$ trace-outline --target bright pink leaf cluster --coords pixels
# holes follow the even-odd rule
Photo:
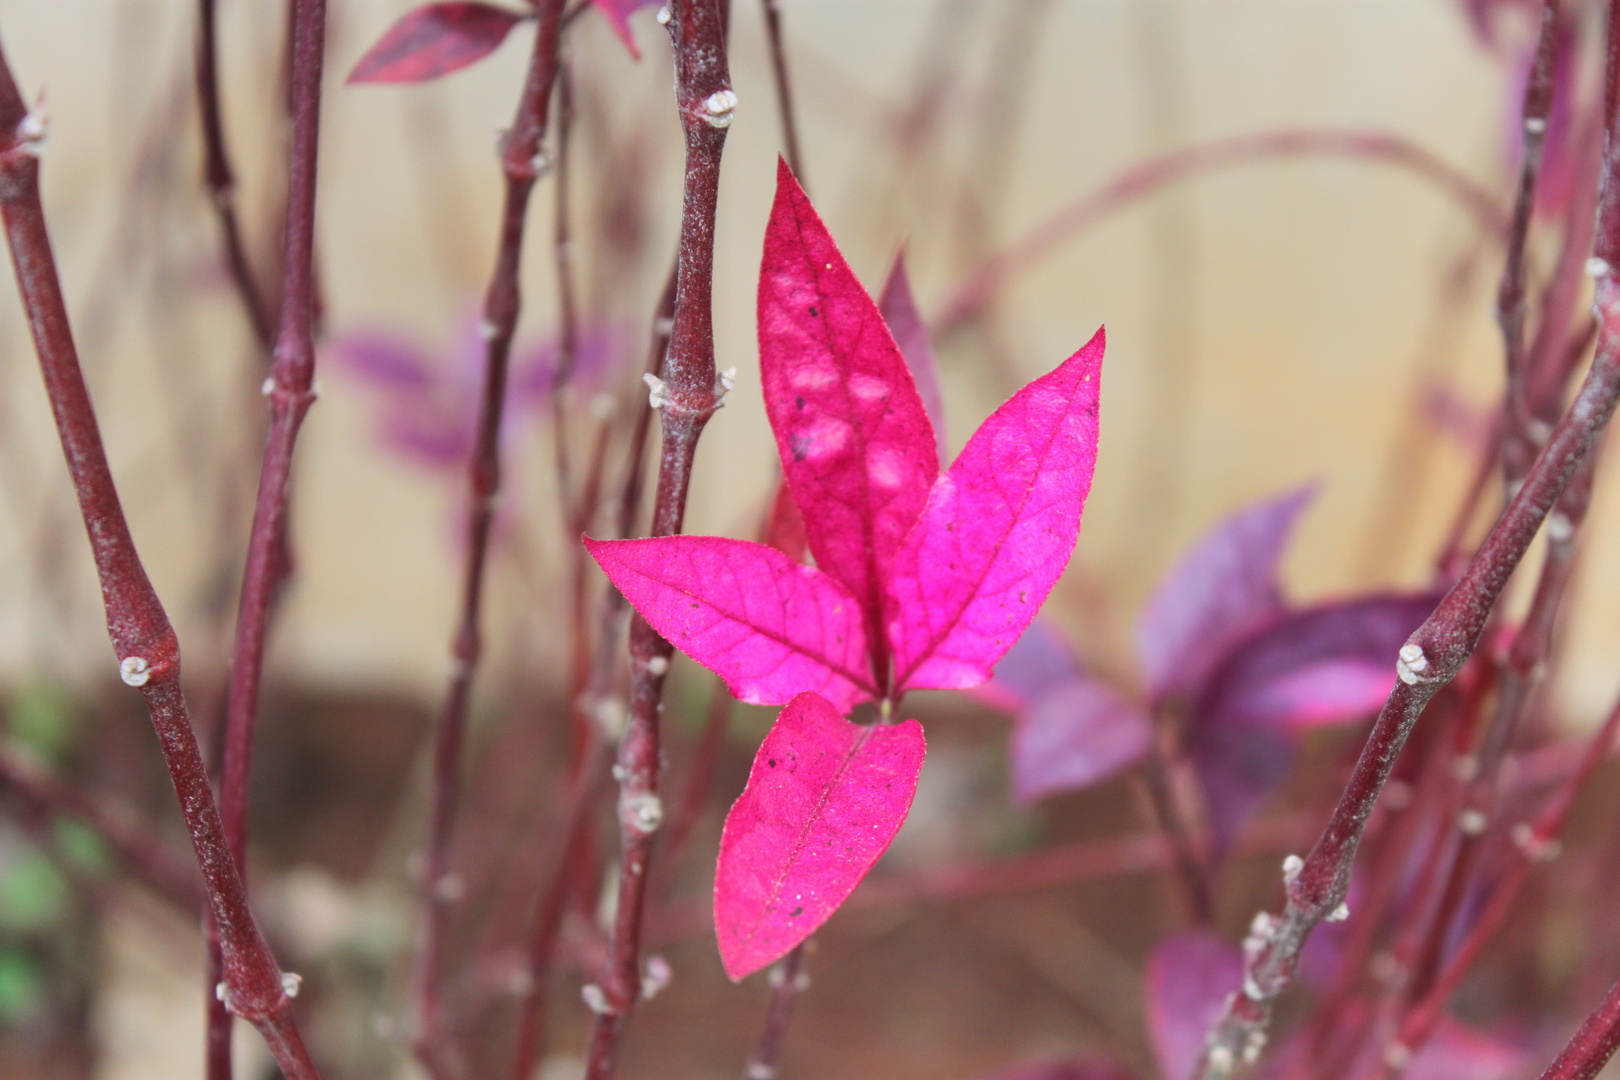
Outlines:
[[[781,165],[758,286],[762,386],[790,497],[800,511],[812,568],[772,546],[708,536],[584,542],[606,574],[657,632],[723,678],[735,697],[756,704],[789,704],[756,760],[750,786],[729,815],[717,873],[716,912],[723,959],[731,976],[739,978],[797,945],[823,921],[879,857],[906,814],[922,757],[921,731],[914,723],[863,730],[840,718],[851,706],[873,698],[891,706],[912,689],[969,687],[982,683],[1031,621],[1072,554],[1095,462],[1102,331],[1058,368],[1026,386],[985,421],[950,468],[941,473],[936,431],[913,372],[923,376],[938,409],[932,359],[901,269],[892,274],[885,301],[909,343],[906,355],[786,166]],[[768,756],[782,728],[801,762],[813,761],[808,788],[776,782]],[[827,817],[830,801],[848,809],[844,817]],[[867,839],[848,843],[841,829]]]

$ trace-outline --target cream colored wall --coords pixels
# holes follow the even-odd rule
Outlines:
[[[1101,457],[1074,572],[1060,594],[1066,619],[1098,655],[1119,662],[1131,615],[1176,549],[1233,506],[1313,477],[1325,484],[1286,567],[1296,596],[1418,581],[1467,471],[1465,456],[1444,444],[1427,464],[1398,464],[1407,540],[1367,531],[1420,365],[1450,363],[1423,341],[1446,272],[1474,241],[1471,222],[1435,191],[1384,165],[1309,160],[1239,168],[1185,185],[1112,218],[1018,281],[1000,307],[1000,346],[1022,380],[1051,367],[1105,322],[1109,332]],[[218,639],[200,603],[220,501],[174,478],[233,438],[254,453],[254,362],[229,295],[208,273],[214,235],[197,182],[186,69],[191,4],[101,0],[0,0],[0,33],[23,84],[46,88],[53,121],[46,196],[110,449],[144,553],[177,615],[194,670],[218,660]],[[1349,126],[1397,131],[1498,189],[1499,74],[1443,0],[1185,1],[1058,0],[1031,56],[1031,94],[986,234],[1004,242],[1146,153],[1181,142],[1278,126]],[[392,0],[335,0],[321,169],[320,248],[332,328],[391,321],[432,341],[446,337],[485,273],[499,189],[491,142],[514,102],[526,48],[513,41],[480,67],[425,88],[343,88],[340,76],[406,4]],[[453,595],[452,489],[375,451],[364,390],[329,371],[301,442],[295,523],[301,571],[278,632],[272,664],[285,677],[439,691]],[[909,234],[921,303],[935,307],[967,264],[942,225],[939,178],[896,178],[879,121],[907,98],[934,0],[784,2],[814,195],[857,270],[874,287],[898,238]],[[86,556],[14,297],[0,289],[0,479],[0,673],[13,681],[36,669],[111,675]],[[753,283],[779,139],[756,5],[736,0],[733,72],[741,103],[727,148],[715,275],[719,363],[742,368],[739,388],[703,438],[689,521],[694,530],[745,531],[772,473],[753,347]],[[585,77],[613,81],[618,129],[643,121],[657,134],[655,252],[671,250],[677,201],[678,135],[661,36],[649,10],[633,20],[648,59],[632,65],[600,24],[587,18],[577,59]],[[279,5],[225,2],[228,115],[256,240],[274,189],[273,61]],[[1620,584],[1614,500],[1602,484],[1566,677],[1576,719],[1589,719],[1613,693],[1620,638],[1607,615]],[[491,646],[508,661],[555,667],[562,537],[550,521],[534,521],[530,577],[501,566]],[[1014,385],[978,338],[956,342],[942,356],[953,445]],[[1496,392],[1498,355],[1487,303],[1491,268],[1481,275],[1457,332],[1456,378],[1477,401]],[[181,114],[162,198],[122,211],[141,128],[168,103]],[[970,129],[996,19],[979,19],[952,127]],[[554,311],[548,250],[537,241],[528,248],[526,327],[545,326]],[[549,462],[537,444],[513,466],[518,501],[547,506]],[[644,321],[662,265],[614,288],[614,314]],[[68,613],[52,615],[39,552],[56,552],[70,586]],[[158,268],[140,275],[107,254],[121,227]],[[1107,619],[1080,614],[1081,575],[1107,600]],[[541,187],[530,239],[550,234],[550,190]],[[41,542],[38,520],[49,505],[59,525]],[[424,206],[437,206],[438,234],[422,229]],[[1182,431],[1169,398],[1189,400]],[[1143,449],[1171,446],[1158,466]]]

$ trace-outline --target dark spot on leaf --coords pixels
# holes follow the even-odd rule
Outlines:
[[[799,916],[803,913],[804,909],[802,905],[801,905],[794,908],[789,914],[789,918],[795,918]]]
[[[792,455],[795,462],[803,462],[810,446],[809,439],[803,436],[795,435],[790,440]]]
[[[800,410],[804,410],[806,403],[802,395],[796,395],[796,408]]]
[[[818,314],[817,308],[813,305],[808,308],[810,317],[816,317]]]
[[[768,767],[773,768],[777,766],[777,759],[768,759]]]

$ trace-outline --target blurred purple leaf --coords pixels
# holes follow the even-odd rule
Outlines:
[[[1485,1033],[1454,1020],[1447,1018],[1440,1021],[1430,1038],[1414,1055],[1403,1075],[1406,1080],[1503,1080],[1521,1075],[1527,1063],[1527,1055],[1521,1047],[1494,1035]]]
[[[1183,1080],[1190,1075],[1202,1052],[1209,1029],[1220,1016],[1228,996],[1238,991],[1242,981],[1242,957],[1239,949],[1207,930],[1175,934],[1162,941],[1147,963],[1144,980],[1146,1018],[1151,1044],[1159,1065],[1162,1080]]]
[[[1080,675],[1080,670],[1067,643],[1044,619],[1037,617],[996,665],[992,679],[966,691],[972,696],[999,710],[1015,715],[1024,711],[1049,690]]]
[[[1433,609],[1439,598],[1433,594],[1376,596],[1324,604],[1284,616],[1240,642],[1221,662],[1197,697],[1188,721],[1186,747],[1204,786],[1216,851],[1224,851],[1242,821],[1284,776],[1293,758],[1294,732],[1307,727],[1355,719],[1377,711],[1394,682],[1394,658],[1407,637]]]
[[[1027,805],[1044,796],[1088,786],[1131,764],[1148,750],[1153,736],[1151,720],[1140,708],[1123,698],[1104,682],[1078,675],[1047,690],[1018,718],[1012,741],[1012,779],[1014,800]]]
[[[1163,580],[1139,619],[1136,634],[1137,653],[1150,698],[1157,701],[1173,695],[1194,696],[1213,667],[1235,641],[1281,610],[1281,596],[1276,578],[1278,562],[1299,514],[1314,495],[1315,485],[1308,485],[1233,514],[1205,535]]]
[[[905,266],[905,252],[903,247],[897,253],[878,302],[883,319],[893,336],[910,371],[934,431],[942,459],[946,456],[942,393],[933,351],[925,325],[916,307]]]
[[[339,364],[360,378],[376,386],[401,391],[423,391],[432,386],[436,378],[434,366],[414,343],[387,332],[360,331],[337,338],[333,346],[333,355]]]

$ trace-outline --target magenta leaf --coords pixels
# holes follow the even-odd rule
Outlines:
[[[1013,795],[1021,804],[1029,804],[1045,796],[1088,786],[1133,763],[1147,751],[1153,736],[1151,720],[1140,708],[1121,697],[1106,683],[1082,675],[1050,687],[1017,721],[1011,746]]]
[[[835,706],[815,693],[803,693],[787,703],[757,752],[746,787],[727,815],[721,839],[714,895],[717,940],[726,973],[736,981],[781,957],[817,930],[846,898],[886,850],[909,812],[926,748],[922,726],[914,719],[895,725],[860,726],[843,719]]]
[[[349,83],[416,83],[431,80],[461,69],[490,54],[525,16],[495,6],[473,2],[447,2],[426,4],[407,13],[390,27],[379,41],[358,61],[348,78]]]
[[[663,637],[724,679],[735,698],[755,704],[780,704],[807,690],[822,694],[841,710],[874,695],[860,607],[834,579],[765,545],[716,537],[676,536],[615,541],[583,540],[587,548],[616,587]]]
[[[591,0],[608,21],[616,34],[626,47],[633,59],[639,60],[641,55],[628,23],[628,16],[640,9],[651,5],[655,0]]]
[[[1199,694],[1189,718],[1185,745],[1204,786],[1217,851],[1224,850],[1240,823],[1282,779],[1293,759],[1294,732],[1306,727],[1361,718],[1377,712],[1394,684],[1394,658],[1409,635],[1432,611],[1439,598],[1432,594],[1375,596],[1324,604],[1284,616],[1241,642],[1224,657]]]
[[[1465,1025],[1448,1017],[1441,1020],[1428,1040],[1414,1054],[1402,1075],[1407,1080],[1503,1080],[1522,1075],[1528,1056],[1523,1048],[1499,1037]]]
[[[997,662],[1028,626],[1072,555],[1096,460],[1100,369],[1106,343],[1101,328],[1091,341],[1055,370],[1025,386],[981,425],[947,473],[939,478],[904,548],[895,557],[885,617],[894,658],[895,684],[899,689],[966,689],[987,680]]]
[[[1192,695],[1233,641],[1281,610],[1276,567],[1299,513],[1314,495],[1314,486],[1309,485],[1235,513],[1208,532],[1163,580],[1139,620],[1136,633],[1137,656],[1152,699],[1160,700],[1172,695]]]
[[[874,303],[851,271],[815,210],[785,164],[779,163],[777,192],[766,233],[758,293],[758,329],[764,397],[786,478],[804,518],[809,546],[819,566],[843,583],[863,605],[872,641],[881,652],[882,587],[891,564],[923,506],[940,471],[935,436],[906,363]]]
[[[804,562],[808,551],[804,520],[790,489],[785,482],[778,481],[764,530],[763,542],[787,555],[795,562]]]
[[[1222,1014],[1227,997],[1240,989],[1244,964],[1239,950],[1211,932],[1196,931],[1172,935],[1160,944],[1147,963],[1144,984],[1147,1026],[1162,1080],[1186,1080],[1202,1054],[1207,1033]]]
[[[878,302],[880,312],[909,368],[920,397],[935,433],[941,456],[946,452],[944,442],[945,431],[942,392],[933,351],[925,325],[916,306],[905,265],[905,252],[903,246],[896,255]]]

